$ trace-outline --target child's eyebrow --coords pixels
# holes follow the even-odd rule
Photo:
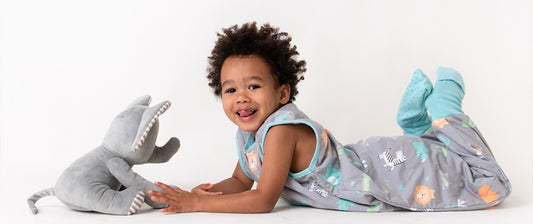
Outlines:
[[[244,80],[249,81],[253,80],[258,81],[263,81],[263,79],[261,77],[257,76],[252,76],[247,78]]]
[[[223,82],[221,86],[224,87],[226,85],[230,84],[234,82],[233,80],[227,80]]]
[[[246,81],[253,81],[251,80],[259,81],[263,81],[263,79],[261,77],[257,76],[250,76],[252,77],[248,77],[243,80]],[[231,80],[227,80],[223,82],[221,86],[224,87],[226,85],[228,85],[235,82],[236,81],[229,79]]]

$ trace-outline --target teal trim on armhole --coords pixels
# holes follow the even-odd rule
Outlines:
[[[297,178],[302,177],[312,172],[314,169],[316,165],[319,156],[320,148],[320,135],[312,124],[307,121],[295,120],[291,121],[282,121],[269,123],[266,127],[262,137],[261,146],[261,150],[264,154],[264,141],[266,137],[266,135],[271,127],[278,125],[289,124],[304,124],[310,127],[311,127],[315,134],[316,140],[316,145],[314,154],[312,159],[308,167],[304,170],[297,173],[293,173],[289,171],[289,175],[293,178]]]
[[[236,146],[238,155],[239,163],[242,171],[246,176],[252,180],[255,180],[246,172],[244,158],[242,158],[241,151],[239,147],[239,142],[236,135],[235,139],[236,141]]]

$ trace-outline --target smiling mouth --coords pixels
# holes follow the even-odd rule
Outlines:
[[[238,110],[237,113],[238,116],[244,118],[249,117],[255,114],[258,111],[255,109],[241,109],[243,110]]]

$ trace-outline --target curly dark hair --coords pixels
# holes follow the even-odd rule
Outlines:
[[[295,56],[299,55],[295,46],[291,46],[291,42],[292,38],[285,32],[279,32],[279,28],[273,27],[268,23],[263,25],[258,29],[255,22],[246,23],[239,27],[236,25],[222,29],[222,33],[217,33],[218,39],[215,44],[210,56],[208,57],[209,65],[207,69],[208,74],[209,84],[216,96],[221,96],[222,89],[221,84],[221,69],[224,62],[229,56],[238,56],[257,55],[264,59],[270,66],[271,71],[277,80],[281,85],[288,84],[291,90],[289,102],[295,101],[295,97],[298,93],[297,86],[298,82],[305,78],[300,74],[306,71],[306,62],[303,60],[297,60]]]

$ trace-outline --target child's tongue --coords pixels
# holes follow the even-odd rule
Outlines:
[[[256,112],[253,110],[239,110],[239,115],[242,117],[246,117],[251,115]]]

